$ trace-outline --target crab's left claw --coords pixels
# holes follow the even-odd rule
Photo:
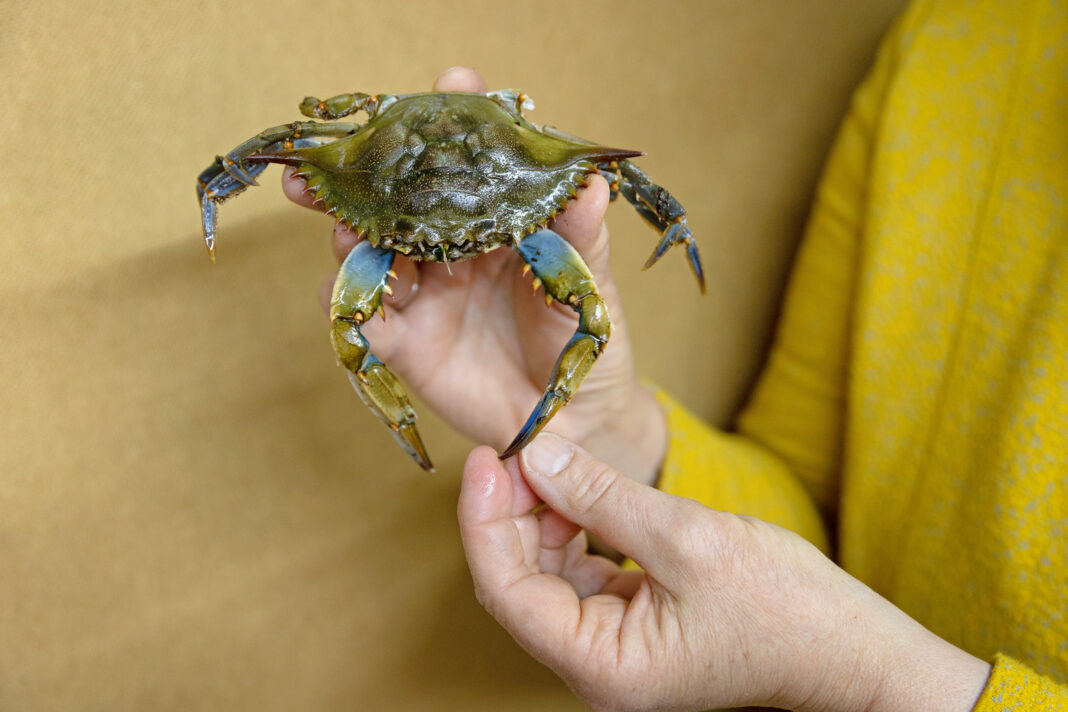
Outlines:
[[[367,240],[356,245],[343,262],[335,283],[330,309],[332,343],[339,361],[349,372],[349,379],[361,399],[391,431],[395,440],[415,462],[428,471],[434,470],[416,427],[416,415],[399,381],[387,367],[370,352],[370,345],[361,332],[361,325],[382,308],[382,291],[388,291],[387,283],[395,256],[394,252],[372,246]]]
[[[516,437],[500,456],[504,460],[517,453],[535,437],[562,406],[566,404],[579,387],[607,343],[611,327],[608,310],[598,292],[591,273],[581,257],[570,244],[555,232],[546,229],[531,234],[522,240],[517,249],[546,290],[547,297],[568,305],[580,315],[576,332],[559,356],[543,396]]]
[[[416,415],[398,379],[387,367],[372,354],[368,353],[358,371],[348,373],[349,379],[362,401],[389,427],[396,442],[412,459],[424,469],[430,471],[434,470],[415,423]]]

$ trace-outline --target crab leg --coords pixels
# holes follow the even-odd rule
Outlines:
[[[388,94],[370,95],[360,92],[337,95],[324,100],[313,97],[306,97],[300,105],[299,109],[303,115],[313,118],[328,120],[334,120],[345,117],[363,110],[367,113],[369,119],[373,118],[382,109],[393,103],[399,98]]]
[[[648,269],[669,249],[678,244],[685,244],[689,263],[699,284],[701,292],[705,294],[705,279],[698,250],[686,220],[686,212],[679,202],[665,189],[651,181],[648,176],[630,161],[622,160],[599,164],[598,169],[610,184],[613,201],[620,192],[645,220],[662,234],[661,240],[642,269]]]
[[[567,403],[583,381],[607,343],[611,327],[609,314],[588,268],[580,256],[568,242],[555,232],[546,229],[535,232],[522,240],[517,249],[536,277],[544,286],[549,297],[569,306],[579,314],[579,323],[574,335],[562,351],[555,365],[544,394],[519,433],[500,457],[504,459],[513,455],[530,442],[563,405]]]
[[[213,260],[218,204],[244,191],[247,187],[257,185],[255,179],[266,167],[270,161],[256,161],[255,154],[267,150],[298,148],[324,144],[354,133],[359,126],[349,123],[335,123],[296,122],[268,129],[238,146],[224,156],[218,156],[213,164],[203,171],[198,178],[197,192],[201,205],[203,230],[208,251]]]
[[[349,379],[362,401],[390,428],[397,443],[423,468],[432,472],[433,468],[415,425],[416,415],[398,379],[370,351],[368,342],[361,333],[361,325],[382,309],[382,292],[390,292],[387,282],[395,256],[394,252],[374,247],[367,241],[361,241],[349,254],[342,265],[334,287],[330,310],[332,344],[339,361],[349,372]]]

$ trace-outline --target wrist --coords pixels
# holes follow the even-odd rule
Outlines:
[[[605,419],[600,427],[590,433],[579,442],[582,447],[629,478],[645,485],[655,485],[667,446],[667,433],[666,418],[654,395],[635,380],[630,387],[613,415]]]
[[[929,631],[914,623],[919,630],[917,641],[908,647],[901,647],[886,669],[869,708],[873,712],[902,712],[906,710],[920,712],[968,712],[973,709],[989,678],[991,665],[939,638]]]
[[[942,639],[855,579],[848,577],[853,589],[848,602],[838,608],[836,630],[827,635],[823,648],[834,658],[823,660],[826,675],[797,708],[806,712],[843,712],[860,709],[870,712],[967,712],[973,709],[988,679],[990,668],[988,664]]]

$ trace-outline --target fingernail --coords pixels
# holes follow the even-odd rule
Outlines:
[[[547,476],[553,476],[564,470],[573,457],[573,448],[567,440],[559,436],[549,433],[542,433],[521,452],[522,461],[526,468]]]

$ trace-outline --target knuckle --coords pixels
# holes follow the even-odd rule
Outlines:
[[[588,461],[581,470],[577,479],[576,486],[571,495],[571,504],[578,512],[590,512],[602,506],[618,486],[618,475],[608,466],[600,462]]]
[[[655,531],[659,542],[667,557],[676,562],[683,562],[689,566],[701,566],[713,559],[718,547],[717,526],[711,511],[695,502],[685,500],[678,503],[679,507],[675,513],[673,526]]]

